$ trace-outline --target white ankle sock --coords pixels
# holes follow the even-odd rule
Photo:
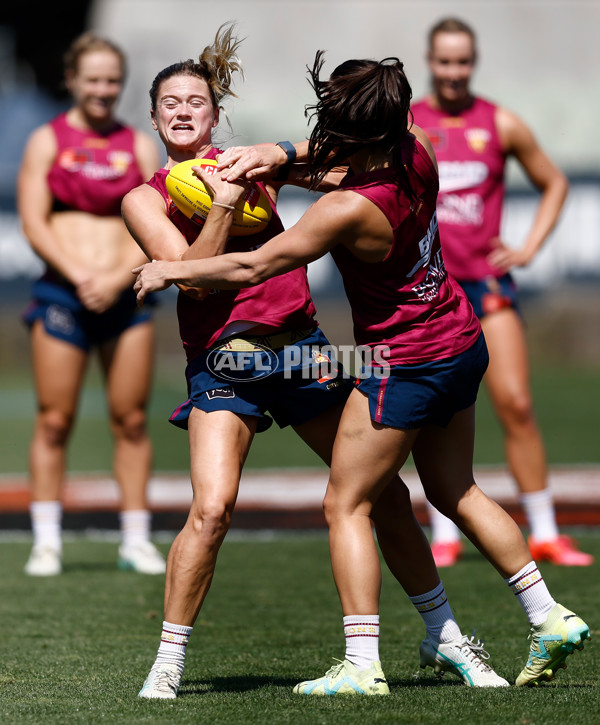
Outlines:
[[[379,661],[379,615],[368,615],[364,616],[344,616],[343,620],[346,645],[345,658],[359,670],[368,669],[373,662]]]
[[[151,512],[147,510],[126,510],[120,512],[120,521],[123,547],[133,546],[150,540],[151,524]]]
[[[535,562],[531,561],[517,573],[505,581],[518,599],[532,625],[539,625],[545,621],[549,613],[556,603],[552,597]]]
[[[525,493],[521,495],[521,503],[526,516],[532,537],[539,541],[547,541],[555,539],[559,536],[559,532],[556,521],[555,512],[552,495],[549,488],[529,493]]]
[[[62,551],[62,541],[61,537],[62,527],[62,505],[60,501],[33,501],[30,505],[30,514],[32,527],[34,547],[48,547],[60,552]]]
[[[184,670],[186,648],[193,628],[188,626],[178,625],[163,621],[163,626],[161,636],[161,640],[156,659],[154,664],[171,664],[177,666],[182,674]]]
[[[448,543],[455,542],[460,540],[460,531],[454,522],[442,514],[436,509],[431,504],[427,503],[429,518],[431,529],[431,536],[432,542],[437,543],[443,542]]]
[[[429,638],[437,642],[448,642],[460,638],[462,634],[449,605],[442,582],[435,589],[420,595],[408,597],[423,618]]]

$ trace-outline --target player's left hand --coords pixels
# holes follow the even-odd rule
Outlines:
[[[510,247],[505,244],[501,238],[497,237],[492,240],[494,248],[487,258],[489,263],[504,273],[508,273],[512,269],[519,267],[524,267],[528,265],[531,260],[524,250]]]
[[[213,203],[224,204],[230,206],[235,206],[248,188],[248,183],[243,180],[238,180],[231,182],[223,180],[221,176],[210,169],[197,166],[193,166],[192,169],[194,173],[204,184],[207,189],[211,194]]]
[[[137,302],[140,307],[143,304],[144,300],[149,293],[166,289],[173,283],[167,277],[167,272],[172,262],[154,260],[150,263],[147,263],[133,269],[132,273],[137,275],[133,288],[136,293]]]

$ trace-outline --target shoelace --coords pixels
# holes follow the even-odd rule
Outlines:
[[[344,666],[344,662],[336,658],[332,658],[339,664],[334,665],[326,672],[325,677],[334,677],[338,675]]]
[[[489,653],[484,649],[484,643],[480,639],[475,643],[474,639],[475,633],[469,638],[465,635],[459,646],[460,649],[468,660],[473,663],[476,668],[482,671],[491,671],[491,667],[485,662],[482,660],[488,660],[490,657]]]
[[[530,649],[530,654],[541,655],[541,652],[539,644],[541,633],[532,626],[529,633],[528,638],[531,642]]]
[[[159,691],[165,693],[170,693],[178,689],[179,679],[178,674],[165,668],[160,668],[157,672],[154,682],[154,687]]]

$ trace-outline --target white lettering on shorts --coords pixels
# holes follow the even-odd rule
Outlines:
[[[218,399],[228,399],[235,398],[235,392],[232,387],[227,386],[222,388],[217,388],[207,391],[206,390],[206,395],[209,400]]]
[[[75,321],[71,312],[67,309],[55,304],[53,304],[48,307],[46,314],[46,326],[48,330],[52,330],[66,334],[71,334],[75,328]]]

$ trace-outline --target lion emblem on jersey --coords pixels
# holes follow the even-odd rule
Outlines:
[[[481,128],[470,128],[465,130],[465,138],[470,148],[477,153],[483,153],[491,139],[491,134],[489,130]]]

